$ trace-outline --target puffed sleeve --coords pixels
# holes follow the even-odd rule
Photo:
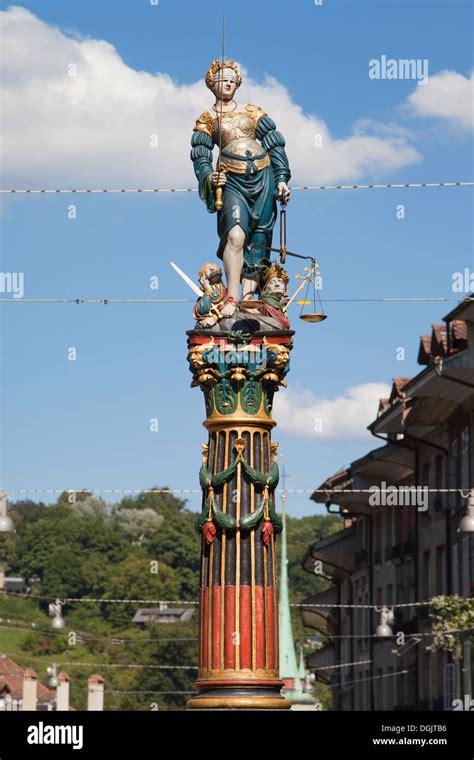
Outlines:
[[[287,183],[291,176],[288,160],[285,149],[285,140],[282,134],[276,128],[276,124],[268,115],[264,114],[258,121],[255,134],[269,154],[275,177],[275,183],[283,182]]]
[[[208,123],[203,114],[198,120],[194,129],[191,141],[191,148],[190,157],[193,163],[193,168],[199,184],[199,196],[206,205],[209,212],[211,213],[215,211],[215,195],[210,180],[210,175],[213,171],[212,158],[212,151],[214,144]]]

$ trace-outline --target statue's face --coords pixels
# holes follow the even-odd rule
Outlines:
[[[285,295],[287,291],[287,287],[283,279],[278,277],[274,277],[266,284],[265,290],[272,295]]]
[[[199,281],[202,284],[207,281],[214,284],[220,280],[220,275],[221,273],[219,269],[209,267],[205,269],[205,270]]]
[[[215,284],[215,283],[220,281],[221,273],[220,269],[215,268],[211,268],[213,269],[208,270],[208,279],[209,279],[211,283]]]
[[[216,97],[225,101],[232,99],[237,89],[237,83],[233,77],[229,75],[224,74],[223,79],[219,78],[214,83],[213,92]]]

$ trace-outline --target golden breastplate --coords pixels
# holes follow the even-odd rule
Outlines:
[[[259,171],[270,164],[270,159],[264,148],[255,138],[255,128],[252,119],[244,112],[222,114],[221,143],[221,153],[220,168],[235,173],[246,173],[250,162],[252,162],[251,171],[255,170]],[[215,143],[219,145],[219,124],[220,116],[216,115],[213,121],[213,138]]]

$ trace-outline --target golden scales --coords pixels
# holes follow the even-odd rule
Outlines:
[[[319,291],[317,278],[320,274],[317,262],[311,258],[311,267],[304,267],[304,271],[307,275],[296,275],[296,278],[301,280],[301,282],[283,310],[286,312],[288,308],[306,284],[306,290],[304,300],[298,300],[297,303],[303,305],[299,317],[302,320],[311,323],[316,323],[325,320],[327,316],[324,311]],[[313,303],[313,311],[304,313],[305,306]],[[312,300],[308,299],[309,291],[312,284]],[[316,311],[316,299],[318,299],[320,311]]]
[[[264,305],[264,301],[256,299],[254,300],[243,300],[239,302],[239,306],[245,309],[257,309]]]
[[[309,323],[315,323],[323,321],[327,318],[323,306],[318,286],[318,277],[320,274],[316,260],[312,257],[303,255],[288,251],[286,247],[286,203],[281,202],[280,221],[280,248],[274,248],[270,247],[266,250],[277,252],[280,254],[280,261],[283,266],[287,256],[308,260],[312,263],[310,267],[304,267],[305,274],[296,276],[301,282],[282,310],[286,312],[297,296],[303,289],[306,284],[306,290],[304,299],[295,302],[302,307],[299,317],[302,320]],[[260,300],[246,300],[240,301],[240,306],[245,309],[251,309],[258,308],[265,303]],[[312,303],[313,307],[313,311],[304,313],[304,308]],[[312,290],[312,299],[308,299],[310,287]],[[318,301],[320,311],[316,311],[317,307],[316,301]]]

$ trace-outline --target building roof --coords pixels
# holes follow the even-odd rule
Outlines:
[[[4,590],[8,592],[9,591],[17,591],[21,592],[26,590],[26,582],[24,578],[20,577],[4,577]]]
[[[350,506],[356,504],[364,505],[367,501],[367,494],[357,490],[364,489],[375,483],[378,477],[397,483],[408,477],[413,473],[415,466],[415,455],[413,449],[408,446],[404,446],[402,442],[388,442],[388,443],[369,452],[362,457],[354,461],[348,469],[329,478],[309,497],[319,503],[331,503],[343,506]],[[351,488],[355,489],[353,493],[349,492]]]
[[[302,563],[303,569],[314,572],[315,560],[322,563],[323,575],[332,579],[336,580],[352,572],[354,564],[354,550],[353,542],[355,531],[354,525],[351,525],[318,541],[313,545],[309,547],[303,559]]]
[[[430,345],[431,354],[434,356],[443,356],[448,352],[447,325],[440,323],[432,324],[432,329]]]
[[[30,669],[25,670],[12,659],[3,654],[0,654],[0,695],[5,694],[9,694],[12,699],[22,699],[23,695],[23,677],[26,672],[33,677],[37,677],[35,672]],[[55,692],[45,687],[38,679],[37,688],[37,698],[39,704],[46,704],[52,701],[56,696]]]
[[[418,364],[423,365],[429,365],[431,358],[431,335],[421,335],[420,338],[420,345],[417,360]]]
[[[105,681],[104,677],[99,674],[95,673],[91,675],[90,675],[88,679],[88,684],[103,684],[106,682]]]
[[[139,608],[131,621],[135,623],[148,623],[152,622],[161,623],[166,623],[183,622],[189,620],[194,613],[194,609],[172,608]]]
[[[464,321],[474,321],[474,293],[471,293],[443,318],[443,321],[448,322],[452,322],[455,320],[461,319]]]
[[[394,378],[389,400],[380,399],[377,417],[369,426],[371,432],[381,434],[403,435],[409,430],[412,437],[422,439],[431,433],[433,427],[430,421],[433,416],[431,407],[425,399],[439,400],[440,407],[448,414],[451,407],[462,401],[465,396],[469,394],[467,390],[474,379],[474,369],[468,366],[465,353],[468,348],[468,322],[474,322],[474,300],[465,300],[444,318],[444,323],[433,323],[431,335],[421,335],[418,357],[418,363],[424,368],[412,378]]]
[[[467,347],[467,326],[464,320],[455,319],[445,324],[432,324],[432,334],[421,336],[418,357],[418,364],[428,366],[440,358],[446,357],[463,350]]]
[[[334,475],[328,477],[310,497],[313,500],[319,503],[330,502],[331,500],[331,494],[335,491],[342,491],[350,488],[352,484],[353,480],[351,475],[350,468],[337,471]]]
[[[467,340],[467,323],[463,320],[454,320],[449,323],[451,333],[455,340]]]
[[[405,385],[409,382],[410,378],[402,377],[392,378],[392,387],[390,395],[388,400],[390,404],[399,399],[406,398],[403,390]]]
[[[338,601],[338,587],[334,585],[302,601],[301,613],[303,625],[312,628],[324,635],[334,635],[336,631],[335,627],[334,608],[326,605],[337,605]],[[305,567],[306,571],[310,568]]]

